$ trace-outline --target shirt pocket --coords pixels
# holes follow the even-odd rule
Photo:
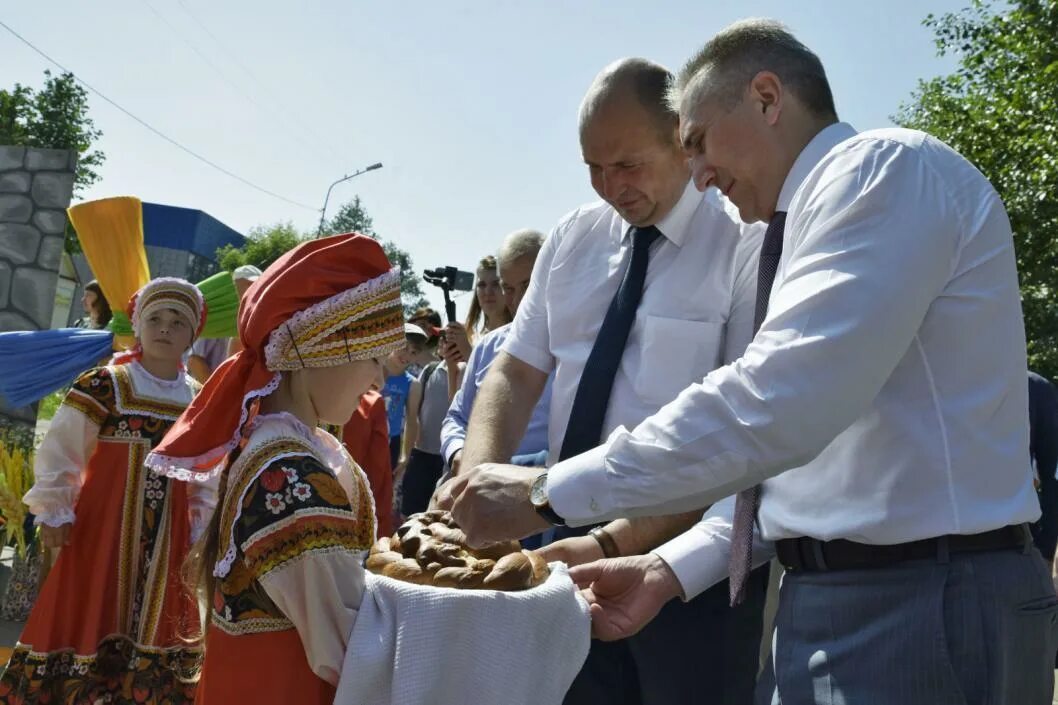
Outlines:
[[[644,322],[640,344],[640,364],[634,379],[634,391],[646,403],[663,405],[673,400],[684,389],[693,383],[698,382],[719,365],[721,357],[725,323],[717,321],[699,321],[648,315]]]

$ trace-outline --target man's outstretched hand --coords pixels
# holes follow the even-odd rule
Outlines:
[[[660,610],[665,603],[682,594],[682,588],[673,572],[661,558],[653,554],[601,560],[571,568],[570,576],[582,589],[581,593],[589,604],[592,621],[592,636],[600,640],[611,641],[626,638],[640,631]]]

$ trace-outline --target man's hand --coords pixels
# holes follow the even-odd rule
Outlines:
[[[431,500],[432,508],[439,509],[451,512],[457,496],[465,487],[471,476],[475,472],[476,468],[472,468],[463,472],[441,484],[435,491]]]
[[[61,548],[69,543],[69,538],[72,527],[72,523],[66,523],[57,527],[53,527],[46,525],[41,525],[40,530],[41,543],[46,548],[53,549],[57,549]]]
[[[605,557],[598,541],[593,536],[579,536],[558,540],[535,551],[548,562],[561,561],[571,567],[603,559]]]
[[[480,547],[503,540],[520,539],[537,533],[549,527],[549,523],[539,515],[529,501],[529,491],[534,480],[540,471],[512,465],[483,464],[447,483],[438,490],[439,495],[451,496],[451,512],[456,522],[465,533],[470,547]],[[438,506],[445,507],[440,501]]]
[[[682,593],[682,588],[668,565],[659,557],[653,554],[600,560],[589,564],[575,567],[570,570],[570,576],[582,589],[581,594],[589,604],[592,621],[592,636],[601,640],[610,641],[626,638],[638,632],[657,615],[664,604]]]
[[[460,472],[462,456],[462,449],[455,452],[452,456],[449,463],[453,477],[458,476]]]

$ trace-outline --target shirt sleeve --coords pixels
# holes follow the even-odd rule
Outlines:
[[[364,593],[364,574],[358,558],[345,553],[318,555],[275,570],[260,578],[260,582],[271,600],[294,624],[304,647],[309,665],[315,674],[332,685],[337,685],[348,642]]]
[[[455,395],[441,426],[441,454],[446,463],[450,464],[452,456],[464,447],[466,435],[466,431],[478,388],[477,376],[485,344],[481,344],[474,347],[465,368],[461,384]]]
[[[236,531],[236,538],[242,550],[247,567],[279,610],[293,623],[299,634],[309,665],[316,675],[332,684],[337,684],[348,640],[363,596],[364,580],[361,556],[374,539],[369,522],[358,521],[345,492],[336,477],[312,456],[297,456],[274,461],[248,487]]]
[[[537,257],[528,289],[519,306],[510,332],[502,348],[503,351],[541,371],[548,373],[554,368],[554,358],[550,349],[550,338],[548,322],[546,294],[552,265],[560,240],[559,230],[557,227],[545,241]]]
[[[953,271],[959,246],[958,213],[954,213],[946,183],[914,151],[895,143],[865,140],[818,167],[803,185],[792,209],[797,217],[787,221],[785,245],[789,254],[773,293],[767,319],[741,359],[711,373],[631,431],[619,427],[600,448],[557,464],[548,475],[548,492],[553,508],[575,526],[622,516],[666,513],[704,506],[813,459],[868,408],[912,343],[932,302],[942,292]]]
[[[728,568],[735,501],[735,496],[730,496],[716,503],[706,512],[698,523],[682,534],[675,537],[652,552],[662,558],[672,570],[683,589],[683,600],[690,600],[730,576]],[[774,543],[763,541],[754,529],[753,568],[757,567],[769,561],[775,554]]]
[[[88,462],[97,447],[99,431],[108,414],[107,406],[101,398],[101,389],[112,389],[109,373],[103,367],[84,374],[75,382],[54,416],[40,448],[36,452],[34,466],[34,484],[22,499],[35,517],[35,524],[55,527],[75,522],[74,508],[82,486]]]

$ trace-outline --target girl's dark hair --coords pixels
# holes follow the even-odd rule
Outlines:
[[[98,311],[98,315],[93,319],[96,325],[100,328],[104,328],[111,321],[113,314],[110,305],[101,288],[97,280],[92,280],[85,285],[84,290],[93,292],[96,296],[96,307]],[[87,313],[91,316],[92,312],[88,311]]]
[[[231,453],[220,476],[218,486],[218,502],[206,529],[192,546],[182,565],[182,577],[186,589],[205,616],[201,634],[184,634],[184,639],[189,642],[204,641],[205,635],[212,620],[213,606],[213,598],[217,579],[213,573],[219,550],[221,512],[227,489],[230,469],[241,453],[241,449],[236,449]]]

